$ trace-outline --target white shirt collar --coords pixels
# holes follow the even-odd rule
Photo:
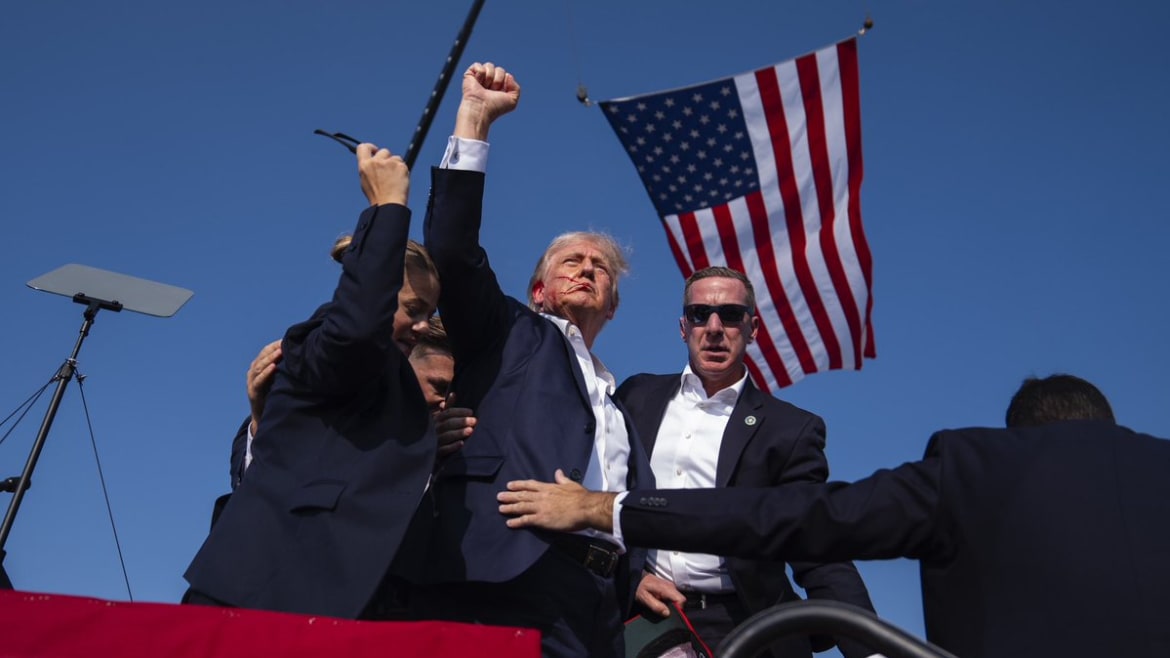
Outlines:
[[[717,392],[712,396],[708,397],[701,378],[694,372],[688,362],[681,375],[680,392],[684,397],[698,403],[709,401],[730,408],[734,407],[746,384],[747,376],[746,367],[744,374],[737,382]]]
[[[592,362],[596,376],[606,384],[607,389],[606,393],[612,395],[616,388],[616,380],[600,359],[585,347],[582,331],[575,325],[563,318],[545,313],[539,313],[542,317],[554,323],[569,340],[578,354],[583,351],[589,356]]]

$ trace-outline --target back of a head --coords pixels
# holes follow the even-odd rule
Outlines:
[[[426,331],[418,334],[416,343],[411,353],[412,359],[416,354],[421,355],[435,353],[451,356],[452,352],[447,334],[439,316],[432,316],[428,322],[428,327]]]
[[[1111,406],[1100,390],[1086,380],[1067,374],[1055,374],[1044,378],[1027,378],[1013,396],[1006,414],[1006,424],[1008,428],[1038,426],[1056,422],[1072,420],[1098,420],[1115,422]]]

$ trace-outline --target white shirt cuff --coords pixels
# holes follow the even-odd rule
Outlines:
[[[489,143],[482,141],[450,136],[447,147],[439,167],[443,169],[450,169],[474,171],[485,173],[486,169],[489,149]]]
[[[622,507],[622,503],[629,492],[626,491],[618,493],[614,500],[612,523],[612,535],[616,540],[617,545],[624,549],[625,544],[620,524],[620,516]]]
[[[251,429],[251,420],[249,420],[247,428],[246,441],[246,445],[243,470],[247,470],[252,460],[252,445],[254,438]]]

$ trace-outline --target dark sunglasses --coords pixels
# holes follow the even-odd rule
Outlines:
[[[313,134],[321,135],[331,139],[339,143],[346,148],[352,153],[356,154],[356,146],[363,142],[360,140],[340,132],[331,133],[320,129],[316,129]]]
[[[695,325],[705,325],[713,313],[718,315],[721,323],[729,325],[742,323],[746,316],[750,314],[751,309],[745,305],[737,304],[708,305],[703,304],[690,304],[684,306],[683,313],[685,320],[689,323]]]

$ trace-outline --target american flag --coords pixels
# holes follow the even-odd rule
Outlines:
[[[862,174],[857,46],[855,38],[775,66],[688,88],[599,103],[634,163],[663,223],[671,250],[684,276],[710,265],[723,265],[745,272],[755,287],[761,327],[756,342],[749,346],[746,362],[754,382],[766,392],[791,384],[812,373],[832,369],[861,369],[863,357],[875,358],[871,316],[872,263],[861,223],[859,196]]]

